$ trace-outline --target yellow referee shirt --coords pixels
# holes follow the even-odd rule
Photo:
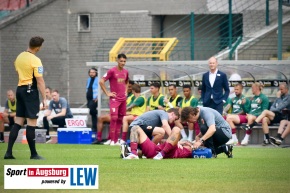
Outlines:
[[[43,67],[41,61],[38,57],[33,54],[29,52],[26,51],[19,54],[15,61],[15,66],[17,73],[18,71],[19,79],[18,86],[32,84],[33,74],[34,76],[35,77],[42,77],[43,75]]]

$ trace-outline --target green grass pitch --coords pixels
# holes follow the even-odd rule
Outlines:
[[[103,192],[154,192],[158,193],[163,192],[206,192],[210,193],[239,192],[243,193],[250,192],[272,193],[275,192],[290,192],[290,148],[264,148],[260,146],[250,147],[234,147],[233,155],[234,159],[228,159],[225,154],[220,154],[217,159],[170,159],[157,161],[148,159],[132,160],[124,160],[120,159],[119,147],[106,146],[100,145],[77,145],[43,144],[37,144],[38,153],[47,159],[43,160],[29,160],[30,153],[27,145],[16,143],[12,152],[17,160],[4,160],[3,157],[7,147],[7,143],[0,145],[1,160],[0,177],[0,192],[19,192],[23,193],[30,192]],[[99,190],[4,190],[4,165],[99,165]]]

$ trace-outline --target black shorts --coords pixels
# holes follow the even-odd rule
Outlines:
[[[155,128],[149,129],[146,128],[149,126],[145,125],[137,125],[140,126],[150,140],[152,139],[153,129]],[[129,126],[129,130],[131,133],[131,128],[134,126]]]
[[[273,112],[275,113],[275,117],[274,118],[271,122],[271,124],[276,123],[280,123],[281,120],[285,119],[285,116],[278,112]]]
[[[30,92],[29,94],[27,91],[27,86],[18,86],[16,92],[16,98],[17,102],[16,105],[16,116],[19,117],[35,119],[39,118],[38,117],[40,100],[39,102],[39,93],[37,89],[33,88]]]

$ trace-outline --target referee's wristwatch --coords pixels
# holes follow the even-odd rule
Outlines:
[[[204,139],[200,138],[201,145],[202,144],[204,143]]]

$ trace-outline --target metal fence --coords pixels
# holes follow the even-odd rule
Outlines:
[[[125,67],[129,72],[129,77],[137,83],[139,83],[142,88],[142,94],[146,97],[150,97],[149,87],[150,83],[158,81],[162,84],[161,92],[167,95],[167,91],[166,87],[170,84],[176,84],[178,88],[186,84],[190,84],[192,87],[193,93],[198,99],[197,87],[201,84],[202,74],[209,70],[207,61],[167,61],[163,62],[157,61],[147,61],[139,62],[135,61],[133,62],[127,62]],[[263,91],[269,98],[275,98],[278,87],[281,82],[285,82],[289,84],[290,72],[290,63],[286,61],[227,61],[221,60],[219,64],[218,68],[227,74],[229,80],[232,74],[237,74],[242,78],[238,80],[236,79],[229,81],[231,87],[238,83],[241,83],[245,86],[244,93],[247,97],[252,97],[251,85],[257,81],[263,83],[265,87]],[[87,62],[87,66],[94,66],[98,68],[98,76],[101,77],[105,74],[107,70],[116,65],[116,63],[106,62]],[[108,97],[103,94],[99,94],[99,113],[103,113],[108,111],[108,107],[109,101]],[[183,96],[181,87],[178,92]],[[109,84],[106,82],[107,89],[109,89]],[[102,93],[100,89],[98,93]],[[140,77],[144,77],[141,80]]]

